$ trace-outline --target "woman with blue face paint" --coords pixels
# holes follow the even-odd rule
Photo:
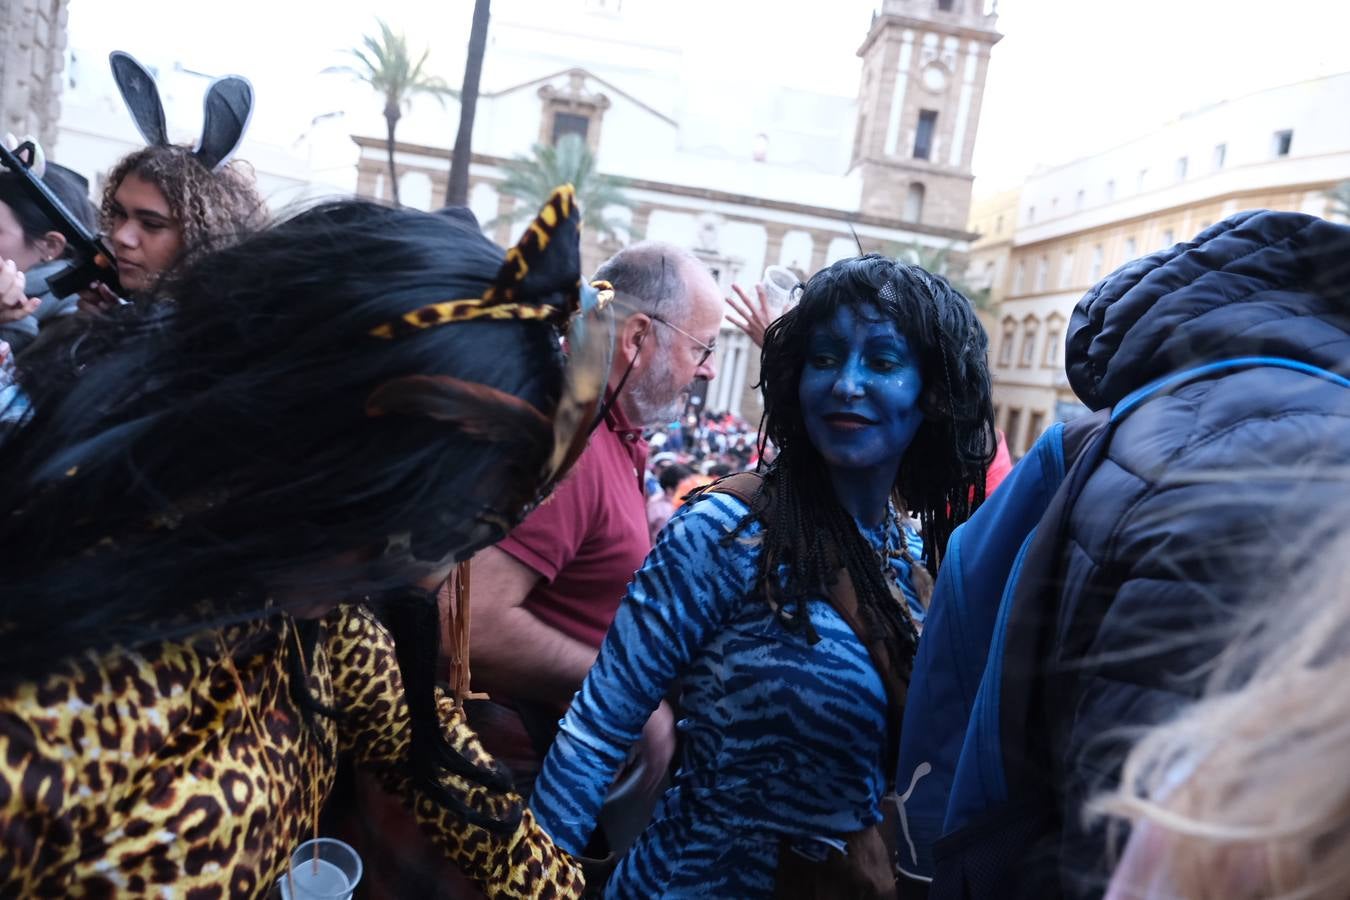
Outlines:
[[[649,826],[620,860],[605,889],[608,897],[878,897],[894,895],[893,870],[875,826],[892,777],[900,716],[928,590],[950,533],[983,498],[984,473],[995,447],[986,336],[970,303],[941,278],[876,254],[838,262],[809,280],[799,304],[767,329],[760,372],[765,411],[761,436],[780,451],[773,464],[754,474],[725,478],[674,515],[631,585],[594,667],[568,711],[530,802],[539,824],[569,853],[584,851],[606,789],[653,708],[667,695],[679,699],[679,767]],[[907,524],[912,514],[922,523],[923,538]]]

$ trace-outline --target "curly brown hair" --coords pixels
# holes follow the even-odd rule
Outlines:
[[[211,171],[196,158],[191,148],[179,145],[152,145],[132,153],[120,160],[108,174],[102,195],[100,211],[104,229],[109,227],[114,196],[127,174],[134,174],[154,185],[163,195],[173,216],[180,223],[184,249],[175,266],[207,250],[230,245],[264,225],[267,219],[266,207],[256,188],[251,168],[237,161]]]

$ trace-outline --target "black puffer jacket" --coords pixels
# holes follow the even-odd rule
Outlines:
[[[1316,561],[1325,537],[1350,516],[1350,389],[1295,371],[1258,366],[1201,380],[1146,403],[1122,422],[1071,512],[1062,565],[1066,577],[1053,651],[1046,664],[1058,684],[1054,706],[1045,711],[1056,750],[1055,779],[1063,789],[1063,828],[1056,860],[1067,897],[1099,896],[1105,885],[1108,855],[1100,829],[1083,824],[1083,802],[1114,781],[1130,738],[1127,729],[1166,718],[1203,686],[1204,663],[1213,657],[1240,604],[1280,602],[1293,574]],[[1074,391],[1093,409],[1108,408],[1132,391],[1163,376],[1217,360],[1254,356],[1281,357],[1350,375],[1350,229],[1305,215],[1261,211],[1238,214],[1185,243],[1125,265],[1086,295],[1071,317],[1066,357]]]

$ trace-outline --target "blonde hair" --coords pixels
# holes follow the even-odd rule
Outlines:
[[[1128,755],[1118,790],[1090,803],[1088,814],[1118,817],[1150,832],[1147,872],[1152,877],[1163,876],[1177,896],[1195,900],[1211,898],[1343,898],[1350,895],[1350,651],[1350,532],[1332,526],[1319,534],[1319,564],[1310,578],[1289,578],[1267,591],[1217,664],[1205,697],[1173,720],[1150,731]],[[1146,889],[1126,885],[1123,896],[1157,896]]]

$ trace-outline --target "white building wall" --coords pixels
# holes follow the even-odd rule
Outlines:
[[[525,89],[490,99],[484,98],[475,110],[475,123],[473,147],[475,152],[505,157],[526,154],[539,138],[541,101],[534,89]],[[453,141],[443,140],[436,142],[436,146],[452,146]]]
[[[693,247],[697,244],[698,224],[697,218],[693,213],[689,213],[666,210],[655,210],[650,214],[646,235],[647,239],[665,241],[686,247]]]
[[[1350,109],[1350,72],[1272,89],[1211,106],[1170,123],[1130,143],[1040,173],[1026,181],[1019,200],[1017,244],[1030,243],[1226,193],[1254,190],[1273,185],[1323,182],[1350,177],[1350,116],[1328,114],[1328,110]],[[1276,156],[1273,141],[1275,132],[1286,129],[1294,132],[1288,157]],[[1225,145],[1223,165],[1215,169],[1215,147]],[[1184,157],[1187,161],[1185,178],[1177,178],[1177,162]],[[1077,210],[1075,199],[1079,190],[1084,191],[1084,208]],[[1109,199],[1107,183],[1114,183],[1114,199]]]
[[[430,176],[422,171],[400,172],[399,181],[400,202],[405,206],[429,212],[433,207],[433,203],[437,207],[441,205],[442,197],[433,197],[433,185]]]
[[[677,131],[674,124],[663,120],[625,97],[606,90],[603,85],[592,83],[587,86],[589,91],[603,93],[611,102],[610,108],[604,112],[597,163],[607,174],[636,178],[651,178],[653,173],[661,171],[662,161],[671,159],[676,153]]]
[[[814,248],[811,234],[802,230],[791,230],[784,237],[779,258],[770,263],[806,270],[810,265]]]
[[[828,246],[825,260],[827,265],[857,255],[858,251],[857,245],[851,237],[836,237],[831,240]]]
[[[743,222],[729,222],[723,227],[721,235],[721,244],[728,258],[738,263],[728,277],[746,284],[758,279],[764,268],[772,262],[765,259],[767,247],[767,234],[765,228],[757,223]]]
[[[480,181],[470,190],[469,205],[471,211],[480,224],[486,229],[487,225],[498,215],[498,192],[490,183]]]

